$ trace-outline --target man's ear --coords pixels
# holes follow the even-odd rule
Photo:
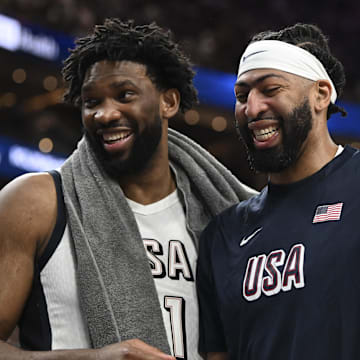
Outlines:
[[[179,109],[180,103],[180,94],[178,90],[174,88],[164,91],[160,96],[160,113],[163,118],[169,119],[176,115]]]
[[[327,112],[327,109],[330,103],[330,101],[332,90],[330,82],[327,80],[317,80],[315,84],[315,92],[316,90],[315,97],[314,108],[316,112],[320,112],[324,110],[324,108]]]

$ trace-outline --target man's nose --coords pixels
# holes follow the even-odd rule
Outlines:
[[[99,106],[96,110],[95,114],[94,115],[94,120],[101,123],[106,124],[119,119],[121,118],[121,112],[119,108],[111,104],[103,104],[103,106]]]
[[[245,114],[248,119],[256,119],[257,117],[268,109],[268,107],[265,101],[264,100],[264,96],[256,89],[252,89],[249,93],[247,99],[245,110]]]

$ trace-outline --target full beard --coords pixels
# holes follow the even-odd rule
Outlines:
[[[237,127],[238,134],[245,147],[247,152],[247,156],[250,168],[260,172],[275,173],[283,171],[295,163],[301,154],[303,144],[307,137],[312,127],[312,115],[308,99],[305,99],[300,105],[296,107],[284,118],[279,118],[279,126],[282,130],[282,144],[270,149],[259,150],[254,145],[251,133],[247,127],[241,129]]]
[[[108,175],[114,179],[118,179],[122,176],[131,174],[134,175],[140,172],[146,168],[159,145],[162,135],[162,122],[159,116],[155,117],[153,125],[147,127],[140,133],[136,122],[131,122],[133,133],[135,139],[129,156],[125,159],[121,159],[119,155],[106,152],[101,141],[98,137],[95,137],[85,129],[84,133],[90,144],[100,164]]]

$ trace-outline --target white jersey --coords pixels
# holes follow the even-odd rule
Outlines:
[[[173,355],[180,359],[201,359],[197,352],[198,340],[198,309],[195,282],[195,274],[197,255],[195,246],[186,227],[185,213],[177,191],[167,197],[155,203],[144,205],[135,202],[128,199],[129,204],[135,216],[149,260],[158,295],[170,347]]]
[[[57,248],[54,254],[49,260],[41,272],[40,277],[44,293],[46,299],[47,309],[51,331],[51,349],[54,350],[60,349],[89,348],[91,345],[85,321],[80,310],[78,287],[75,269],[75,259],[72,241],[70,238],[68,227],[66,226],[62,239]]]

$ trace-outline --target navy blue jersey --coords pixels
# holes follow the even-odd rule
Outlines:
[[[314,175],[296,183],[285,185],[269,184],[259,195],[230,208],[214,219],[204,231],[201,238],[198,265],[197,283],[200,305],[200,352],[227,351],[230,359],[249,360],[321,360],[325,359],[348,360],[360,359],[360,282],[356,275],[360,269],[360,152],[346,145],[343,152]]]

